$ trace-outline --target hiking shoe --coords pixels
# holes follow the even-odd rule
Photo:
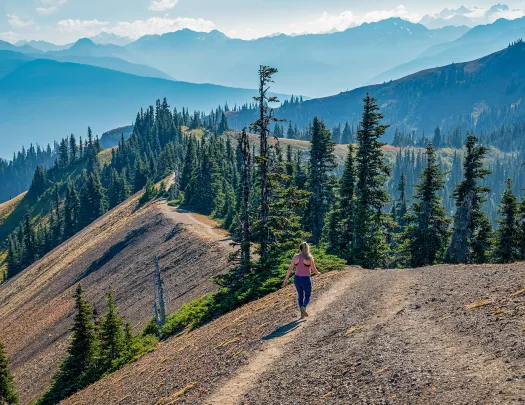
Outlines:
[[[305,318],[305,314],[304,307],[300,307],[300,319],[304,319]]]
[[[301,307],[301,313],[302,317],[308,317],[309,315],[306,310],[306,307]]]

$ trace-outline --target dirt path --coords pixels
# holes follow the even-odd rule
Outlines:
[[[321,316],[324,311],[334,302],[347,292],[349,286],[358,282],[362,275],[361,271],[356,271],[351,273],[340,282],[334,285],[317,299],[312,302],[308,309],[309,315],[308,319],[304,321],[296,321],[282,328],[266,338],[267,341],[261,350],[229,380],[217,391],[211,395],[205,403],[210,405],[231,404],[240,403],[243,396],[254,387],[259,377],[265,372],[271,368],[273,364],[281,358],[285,351],[287,345],[295,340],[310,327],[312,321]]]
[[[164,200],[161,204],[161,209],[163,214],[174,222],[188,226],[195,232],[201,236],[211,240],[229,248],[230,248],[231,239],[226,231],[220,228],[214,221],[207,217],[200,219],[200,215],[188,211],[177,207],[173,207],[168,205]]]

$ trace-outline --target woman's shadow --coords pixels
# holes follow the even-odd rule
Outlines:
[[[300,320],[295,320],[286,325],[280,327],[271,333],[267,335],[262,338],[263,341],[270,340],[284,336],[296,329],[300,327],[302,323],[303,323],[307,320],[304,319],[298,319]]]

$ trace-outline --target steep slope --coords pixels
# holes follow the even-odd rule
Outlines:
[[[40,396],[49,386],[58,364],[65,357],[73,311],[72,294],[77,283],[81,282],[98,313],[103,314],[105,295],[110,287],[114,290],[119,310],[127,321],[131,322],[136,332],[152,318],[153,256],[158,255],[167,297],[167,310],[174,311],[183,304],[216,288],[210,278],[228,269],[227,257],[230,251],[229,241],[223,231],[214,229],[213,222],[208,219],[204,222],[192,214],[180,212],[162,202],[153,202],[141,208],[137,195],[111,211],[14,278],[0,286],[0,338],[6,345],[13,362],[13,370],[22,403],[26,404]]]
[[[412,61],[402,64],[375,77],[369,81],[369,85],[397,79],[424,69],[434,68],[452,63],[457,63],[464,62],[476,59],[497,51],[505,47],[516,40],[525,36],[525,17],[513,20],[500,19],[491,24],[477,26],[473,28],[458,39],[431,47]]]
[[[523,117],[523,108],[521,104],[525,87],[525,43],[520,42],[501,51],[471,62],[426,70],[392,82],[357,89],[330,97],[310,100],[300,103],[289,103],[276,110],[276,116],[290,121],[304,127],[316,116],[325,119],[328,126],[343,124],[347,121],[355,125],[361,120],[362,100],[367,92],[376,98],[387,123],[392,126],[386,140],[391,140],[396,127],[403,131],[414,131],[429,134],[439,125],[445,131],[452,130],[458,125],[463,124],[468,129],[488,131],[505,124],[510,125],[515,120]],[[230,126],[239,129],[253,120],[256,112],[252,110],[228,116]],[[483,119],[485,114],[491,119]]]
[[[249,102],[254,94],[254,90],[232,88],[203,84],[202,85],[136,76],[115,71],[91,66],[43,60],[35,60],[23,65],[0,80],[0,135],[2,142],[1,157],[10,158],[13,152],[30,143],[47,144],[68,133],[74,133],[78,136],[86,133],[87,128],[90,124],[95,134],[99,134],[110,128],[120,127],[130,122],[140,108],[149,106],[152,100],[167,97],[170,104],[180,110],[184,107],[206,111],[228,102],[233,105]]]
[[[457,403],[459,397],[465,403],[509,403],[523,399],[523,372],[525,365],[525,344],[523,340],[525,292],[525,274],[522,264],[500,266],[437,266],[420,269],[396,270],[364,270],[356,268],[315,278],[311,317],[305,322],[298,322],[294,288],[289,287],[239,309],[199,329],[161,343],[155,351],[66,400],[63,404],[169,404],[180,403],[229,404],[308,403],[433,403]]]
[[[238,87],[251,86],[256,79],[256,72],[261,63],[280,69],[280,78],[274,86],[274,91],[312,96],[322,96],[363,85],[374,76],[387,69],[413,59],[431,46],[453,40],[466,33],[467,27],[450,27],[440,30],[429,30],[423,26],[400,19],[388,19],[376,23],[366,24],[337,33],[293,36],[281,35],[249,41],[232,39],[217,31],[206,33],[183,30],[158,36],[145,36],[125,47],[134,58],[158,68],[179,79],[194,82],[207,82]]]

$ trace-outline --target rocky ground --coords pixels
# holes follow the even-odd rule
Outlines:
[[[298,323],[294,290],[291,286],[231,313],[201,328],[162,342],[155,351],[63,402],[69,404],[155,404],[196,403],[289,404],[349,403],[376,404],[505,404],[525,402],[525,273],[523,264],[509,265],[463,266],[443,266],[406,270],[364,270],[355,268],[317,278],[309,319]]]

